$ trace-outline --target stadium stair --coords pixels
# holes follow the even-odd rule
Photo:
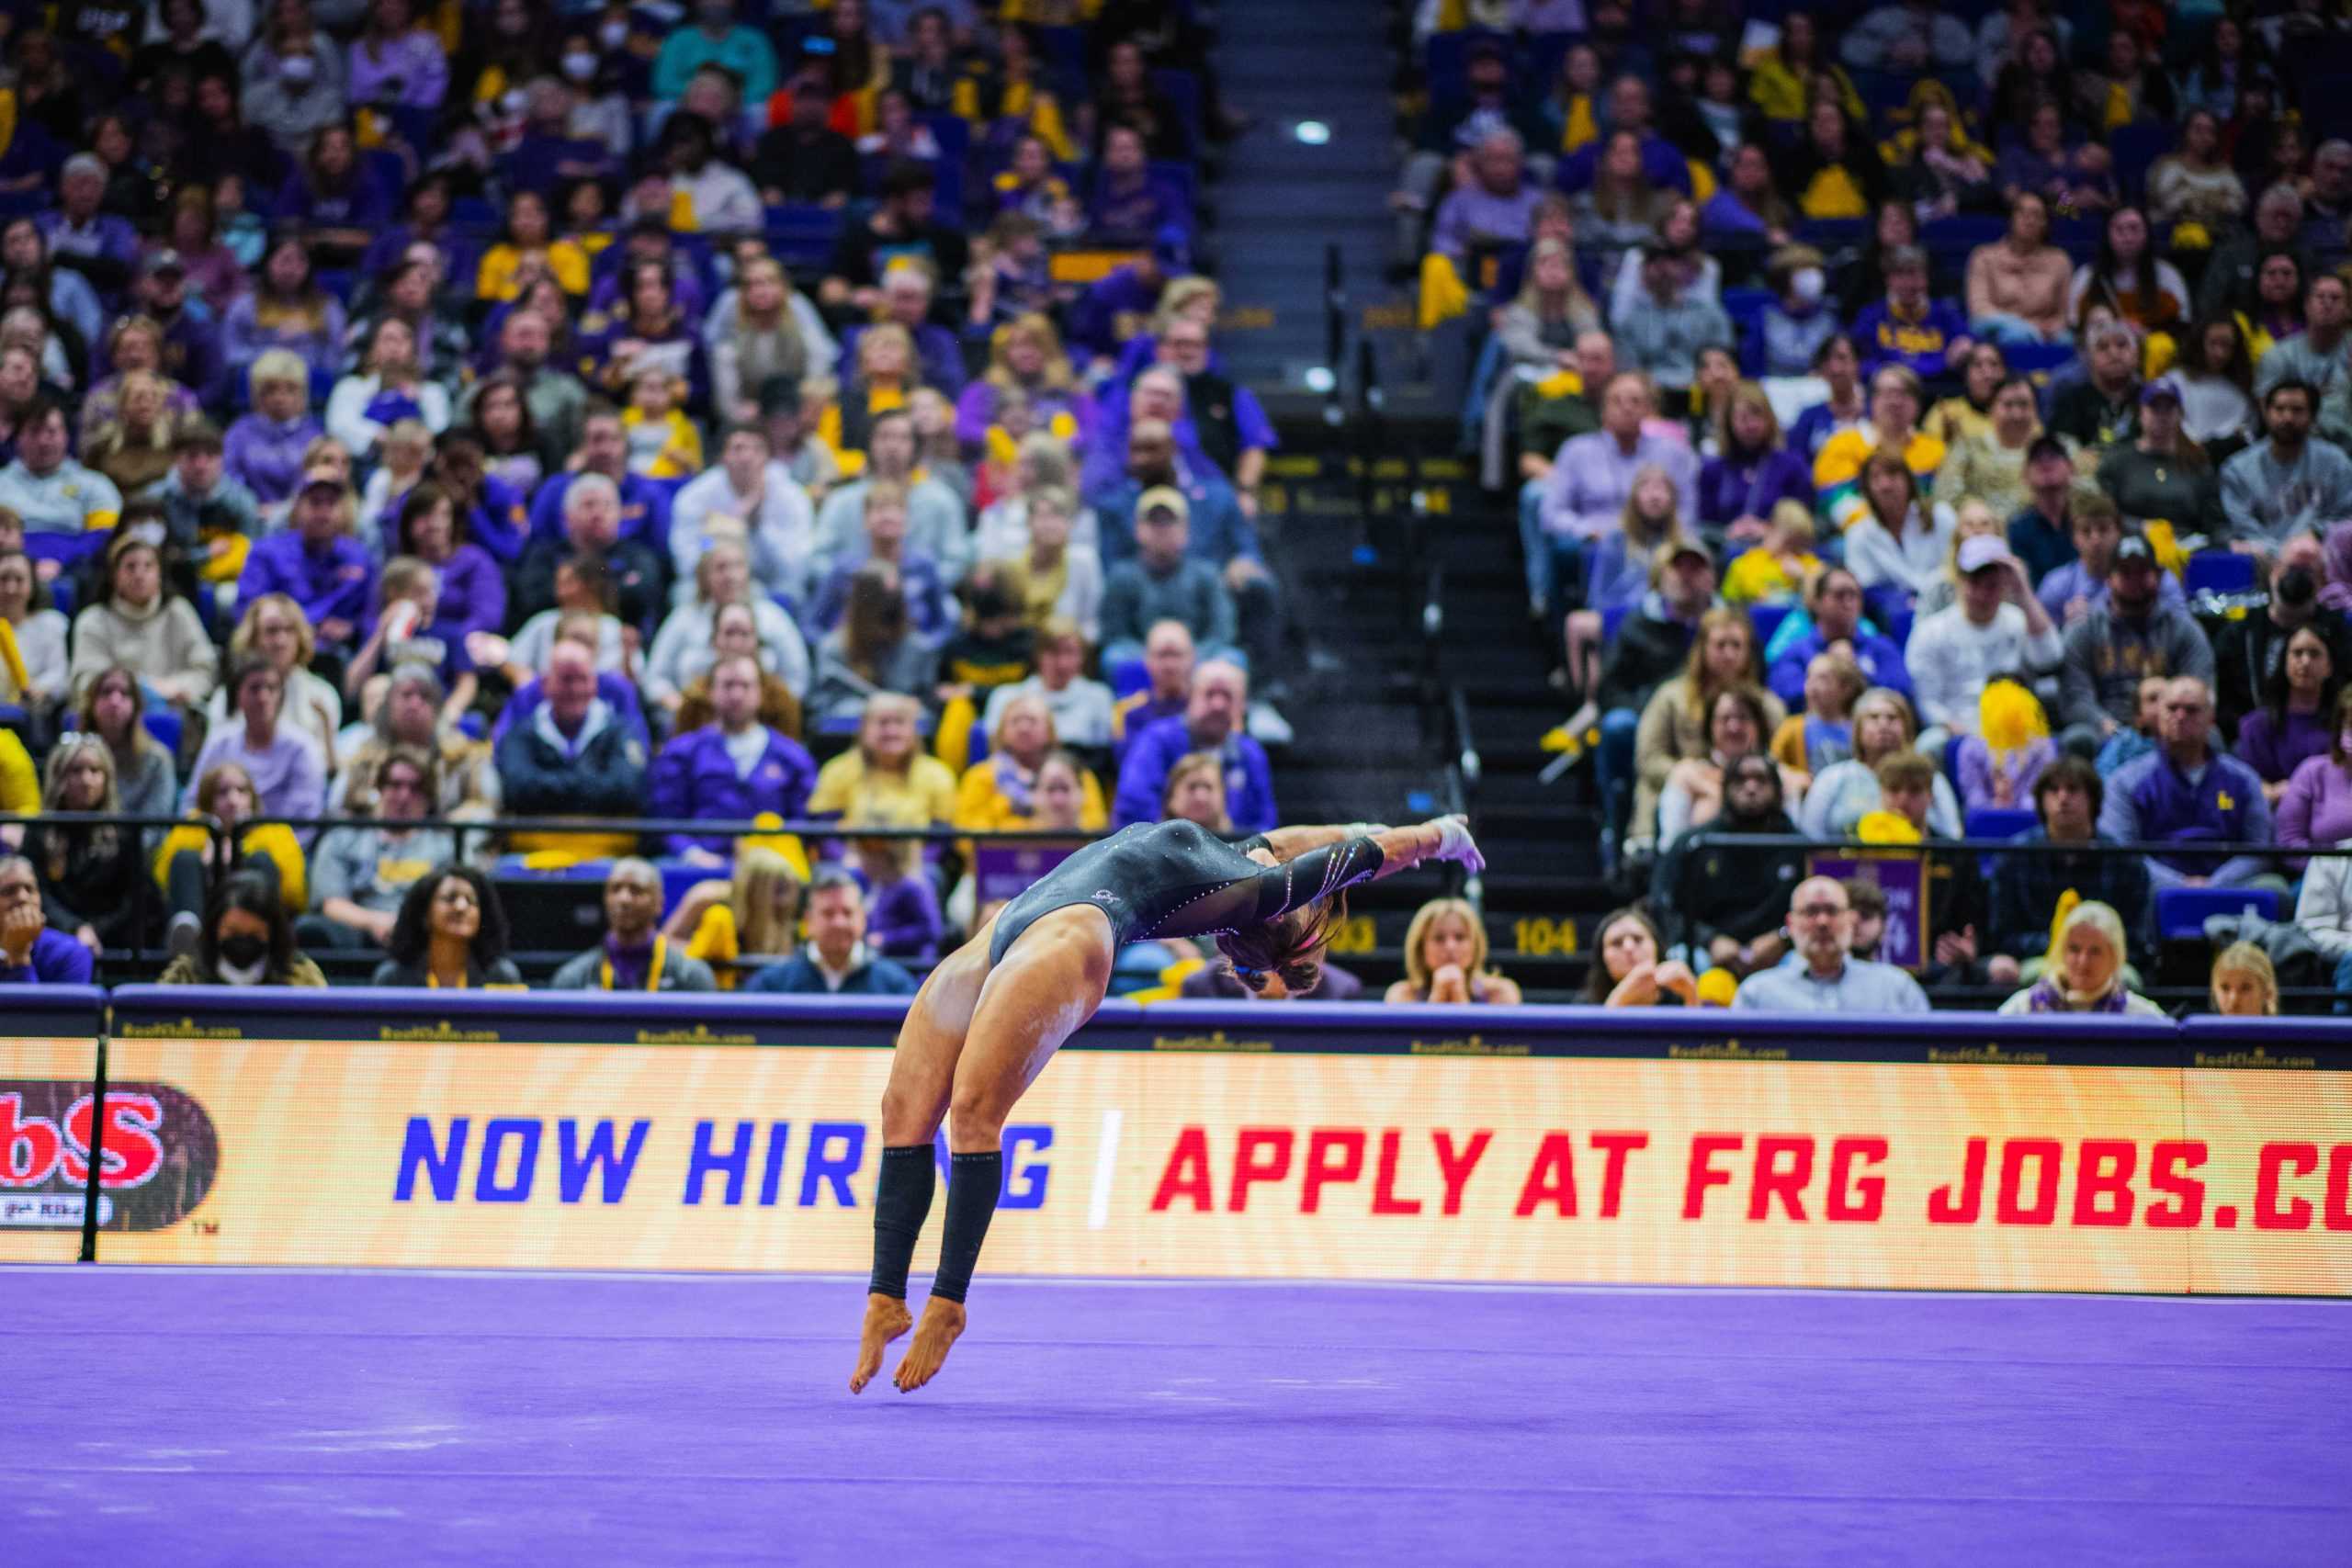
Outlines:
[[[1329,365],[1325,303],[1327,246],[1338,245],[1345,265],[1359,280],[1375,276],[1391,228],[1383,201],[1394,176],[1391,144],[1394,112],[1386,85],[1393,69],[1386,40],[1361,0],[1284,0],[1284,4],[1222,6],[1219,70],[1227,101],[1257,120],[1254,129],[1227,148],[1216,195],[1219,218],[1216,271],[1227,293],[1219,339],[1232,376],[1252,387],[1275,412],[1311,408],[1306,372]],[[1300,141],[1295,130],[1303,120],[1327,126],[1329,140],[1317,145]]]

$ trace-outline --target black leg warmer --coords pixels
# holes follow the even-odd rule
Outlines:
[[[933,1201],[936,1180],[935,1153],[933,1144],[884,1148],[875,1203],[875,1241],[870,1292],[903,1299],[907,1292],[907,1278],[911,1258]]]
[[[1003,1157],[1001,1150],[983,1153],[961,1153],[952,1156],[945,1226],[941,1259],[931,1294],[958,1303],[964,1302],[988,1230],[999,1201],[1003,1171]]]

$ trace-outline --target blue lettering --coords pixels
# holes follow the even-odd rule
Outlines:
[[[463,1117],[452,1119],[447,1150],[436,1147],[429,1117],[412,1116],[407,1123],[395,1191],[395,1201],[407,1202],[413,1200],[416,1175],[420,1167],[424,1170],[435,1200],[445,1203],[456,1199],[470,1119]]]
[[[584,1150],[578,1145],[578,1122],[568,1118],[559,1122],[560,1184],[561,1202],[569,1204],[580,1201],[593,1173],[602,1170],[602,1201],[608,1205],[620,1203],[650,1130],[650,1121],[639,1120],[631,1123],[626,1145],[616,1156],[614,1146],[614,1123],[607,1119],[596,1122]]]
[[[542,1124],[536,1119],[498,1118],[487,1123],[479,1160],[476,1197],[478,1202],[526,1202],[535,1179],[536,1162],[542,1135]],[[511,1140],[520,1146],[512,1180],[503,1187],[498,1181],[498,1168],[503,1163],[504,1148]]]
[[[811,1124],[798,1203],[803,1207],[815,1207],[820,1182],[831,1185],[836,1205],[854,1209],[857,1204],[850,1182],[861,1166],[867,1128],[862,1122],[819,1122]],[[836,1142],[843,1146],[838,1156],[831,1150]]]
[[[734,1144],[723,1153],[711,1147],[715,1122],[706,1120],[696,1123],[694,1146],[685,1180],[684,1202],[689,1205],[699,1205],[707,1179],[714,1170],[727,1173],[724,1204],[734,1207],[741,1204],[753,1141],[753,1122],[748,1120],[737,1122]]]
[[[1018,1163],[1024,1146],[1041,1154],[1054,1145],[1054,1130],[1049,1124],[1007,1125],[1002,1137],[1006,1156],[1000,1207],[1007,1209],[1040,1209],[1046,1202],[1050,1168],[1042,1159],[1031,1166]]]
[[[775,1122],[771,1124],[770,1136],[758,1201],[761,1206],[775,1206],[779,1200],[785,1156],[788,1142],[789,1122]]]

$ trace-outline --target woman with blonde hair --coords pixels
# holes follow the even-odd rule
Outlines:
[[[2213,961],[2209,985],[2214,1012],[2227,1016],[2272,1016],[2279,1011],[2279,988],[2275,966],[2266,952],[2255,943],[2240,941],[2223,949]]]
[[[250,771],[236,761],[217,761],[198,779],[188,817],[215,818],[227,832],[217,836],[197,820],[166,832],[151,860],[152,877],[174,912],[173,924],[195,930],[211,887],[235,870],[258,870],[268,875],[289,908],[307,908],[308,870],[304,852],[292,829],[280,822],[254,821],[262,803]]]
[[[953,816],[956,826],[977,832],[1018,830],[1036,826],[1035,796],[1042,763],[1060,746],[1051,713],[1043,697],[1026,694],[1014,696],[1002,706],[991,733],[989,755],[967,768],[959,786]],[[1082,803],[1079,826],[1090,832],[1100,832],[1108,827],[1108,810],[1100,784],[1089,770],[1081,774]]]
[[[797,695],[808,690],[812,671],[808,647],[797,625],[771,597],[755,592],[749,553],[741,543],[729,538],[712,546],[696,560],[694,572],[695,597],[665,617],[647,655],[641,677],[646,696],[673,715],[680,708],[685,686],[709,671],[719,657],[715,642],[716,615],[723,605],[741,604],[751,607],[759,638],[758,661],[763,671],[774,672]]]
[[[1506,361],[1504,381],[1510,367],[1542,367],[1545,370],[1576,368],[1575,344],[1579,333],[1602,329],[1600,311],[1578,280],[1572,242],[1555,238],[1539,239],[1528,254],[1523,284],[1515,299],[1498,314],[1495,332]]]
[[[2038,400],[2031,382],[2022,375],[2003,374],[1989,397],[1980,430],[1945,435],[1950,452],[1934,477],[1930,493],[1939,505],[1953,505],[1971,496],[1983,501],[2003,520],[2015,516],[2031,503],[2031,494],[2024,475],[2027,454],[2042,433]]]
[[[1710,750],[1709,733],[1716,696],[1736,684],[1762,688],[1763,677],[1753,622],[1744,611],[1718,607],[1702,615],[1682,673],[1660,685],[1644,710],[1636,730],[1635,759],[1638,772],[1629,842],[1639,846],[1654,842],[1660,797],[1674,766],[1683,759],[1706,757]],[[1769,691],[1759,691],[1764,716],[1759,748],[1787,716],[1784,705]]]
[[[917,727],[922,708],[913,696],[880,692],[865,702],[854,745],[822,766],[807,808],[811,818],[839,817],[843,827],[945,828],[953,823],[958,783],[947,766],[922,750]]]
[[[135,495],[162,481],[173,469],[178,424],[170,399],[170,383],[154,372],[136,370],[122,375],[115,416],[97,427],[84,446],[84,464],[107,478],[125,497]]]
[[[672,734],[684,734],[714,722],[717,716],[710,696],[711,671],[720,660],[747,656],[760,667],[761,697],[757,714],[760,723],[795,739],[801,739],[804,724],[802,703],[796,692],[767,667],[754,603],[739,601],[718,605],[711,617],[710,649],[713,656],[712,665],[684,683],[672,722]]]
[[[49,927],[73,936],[95,955],[110,947],[141,947],[154,926],[157,900],[143,891],[140,832],[107,823],[36,821],[26,831],[21,853],[33,863]],[[122,811],[111,747],[96,735],[69,735],[51,752],[45,766],[40,808],[44,818],[58,812],[116,816]]]
[[[1840,840],[1849,836],[1862,817],[1880,808],[1882,795],[1874,769],[1883,758],[1912,749],[1917,728],[1911,706],[1902,694],[1884,686],[1868,690],[1852,705],[1852,756],[1826,767],[1814,779],[1793,816],[1801,831],[1809,839]],[[1939,771],[1932,783],[1928,821],[1933,837],[1958,838],[1962,833],[1960,808],[1949,780]]]
[[[762,255],[745,264],[732,298],[732,319],[714,321],[709,347],[713,387],[713,405],[722,423],[738,419],[763,382],[779,376],[798,383],[814,368],[810,350],[793,306],[795,292],[785,268],[774,257]]]
[[[300,605],[288,594],[269,592],[245,604],[229,643],[229,655],[232,665],[249,655],[260,655],[279,673],[284,688],[283,720],[317,742],[331,772],[334,765],[336,740],[344,720],[343,698],[335,685],[313,673],[310,667],[316,653],[316,637]],[[209,724],[217,730],[230,722],[230,694],[222,687],[213,690],[205,713]]]
[[[187,388],[164,375],[166,344],[163,329],[151,316],[132,315],[119,319],[107,332],[106,360],[113,373],[94,386],[84,400],[80,421],[82,439],[85,448],[100,429],[119,416],[120,394],[125,378],[137,372],[153,373],[164,380],[168,410],[175,422],[201,412],[197,397]]]
[[[1953,525],[1939,573],[1922,589],[1914,605],[1915,622],[1957,603],[1963,583],[1958,562],[1961,547],[1968,538],[1982,536],[2006,539],[2006,526],[2001,514],[1984,500],[1973,496],[1962,500],[1953,513]]]
[[[1414,914],[1404,941],[1406,977],[1390,985],[1384,998],[1388,1002],[1518,1005],[1523,999],[1518,984],[1487,968],[1488,944],[1481,918],[1469,901],[1457,897],[1442,897],[1427,902]]]
[[[323,426],[310,408],[310,371],[301,355],[286,348],[273,348],[258,355],[243,371],[252,408],[231,423],[223,438],[223,466],[228,475],[244,485],[273,516],[291,499],[304,474],[309,446],[323,433]]]
[[[967,384],[956,403],[955,435],[967,454],[983,454],[992,443],[992,428],[999,423],[999,406],[1007,394],[1016,392],[1026,396],[1034,427],[1069,444],[1081,441],[1092,425],[1093,406],[1079,386],[1069,360],[1050,317],[1034,311],[1015,318],[992,333],[989,363],[983,374]]]
[[[129,817],[166,817],[175,812],[178,794],[176,764],[173,754],[150,733],[143,721],[140,672],[129,665],[116,664],[98,671],[82,689],[77,710],[79,733],[105,740],[111,753],[122,810]]]
[[[739,966],[753,968],[791,956],[798,945],[798,930],[806,877],[781,852],[765,846],[748,844],[739,848],[730,876],[702,881],[691,887],[666,920],[663,934],[673,942],[684,942],[687,954],[709,964],[721,989],[737,989],[740,980]]]
[[[2064,1012],[2165,1017],[2158,1004],[2130,990],[2125,974],[2128,949],[2121,918],[2111,906],[2094,900],[2076,904],[2058,923],[2052,962],[2036,982],[2012,995],[1996,1010],[2003,1015]]]
[[[923,385],[913,336],[896,321],[884,321],[866,327],[856,338],[853,376],[817,416],[816,435],[833,455],[844,477],[854,477],[864,472],[865,452],[876,416],[907,407],[913,392]]]

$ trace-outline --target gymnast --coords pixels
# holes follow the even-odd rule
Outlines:
[[[941,1259],[921,1324],[892,1380],[903,1393],[929,1382],[967,1325],[966,1294],[1001,1191],[1002,1128],[1014,1105],[1057,1050],[1104,1000],[1116,951],[1129,940],[1213,935],[1238,980],[1254,993],[1281,997],[1313,987],[1318,952],[1344,911],[1343,888],[1439,859],[1481,870],[1484,862],[1459,816],[1401,829],[1359,825],[1277,829],[1230,846],[1189,820],[1135,825],[1080,850],[1008,903],[969,941],[933,969],[914,998],[897,1042],[882,1109],[883,1151],[875,1210],[874,1268],[852,1393],[861,1392],[879,1370],[886,1347],[914,1325],[905,1302],[909,1266],[934,1194],[934,1136],[944,1118],[949,1119],[950,1171]]]

